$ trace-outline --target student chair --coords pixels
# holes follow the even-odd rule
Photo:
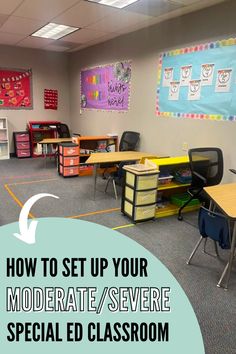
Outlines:
[[[59,123],[61,124],[57,125],[57,130],[59,138],[69,138],[71,137],[68,125],[63,123]]]
[[[107,180],[106,186],[105,188],[105,192],[107,192],[108,186],[110,182],[112,182],[115,196],[115,199],[118,199],[117,188],[116,190],[116,185],[122,186],[123,184],[124,176],[124,172],[123,167],[126,165],[130,165],[135,163],[137,161],[122,161],[118,166],[118,167],[117,171],[110,174]]]
[[[191,261],[202,241],[205,239],[203,252],[206,254],[217,257],[219,257],[218,251],[217,244],[223,249],[230,249],[230,225],[229,221],[226,216],[209,210],[202,206],[199,211],[198,220],[198,224],[200,235],[201,235],[190,256],[186,263],[190,264]],[[215,250],[215,254],[208,253],[206,250],[206,245],[207,239],[212,239],[214,242]],[[218,284],[219,285],[223,277],[223,273]]]
[[[192,176],[192,180],[191,185],[188,191],[190,197],[179,210],[178,215],[178,220],[183,220],[182,211],[194,198],[198,198],[201,201],[206,203],[209,201],[206,195],[203,190],[204,187],[216,185],[220,183],[222,179],[223,175],[223,154],[220,148],[211,147],[209,148],[195,148],[188,151],[190,167],[191,172]]]

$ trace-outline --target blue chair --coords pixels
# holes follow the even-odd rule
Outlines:
[[[199,230],[201,236],[194,248],[188,260],[187,259],[187,264],[190,264],[191,261],[202,241],[205,240],[204,249],[204,253],[209,254],[206,250],[206,242],[208,238],[212,239],[214,242],[216,254],[213,256],[219,256],[217,244],[223,249],[230,249],[230,225],[228,219],[223,215],[210,210],[203,207],[201,207],[199,211],[198,222]]]

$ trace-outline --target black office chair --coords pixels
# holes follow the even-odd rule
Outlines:
[[[116,200],[118,197],[116,186],[117,185],[121,186],[123,185],[124,177],[124,172],[123,167],[126,165],[131,165],[136,163],[136,160],[132,161],[123,161],[119,163],[117,171],[114,172],[109,175],[106,185],[105,190],[106,193],[107,191],[107,189],[110,182],[112,181],[115,197]]]
[[[69,138],[71,137],[68,125],[63,123],[61,123],[57,125],[57,130],[59,138]]]
[[[188,151],[190,166],[192,176],[192,180],[191,185],[188,191],[190,197],[179,210],[178,215],[178,220],[183,220],[182,211],[194,198],[198,198],[201,201],[206,203],[209,201],[206,195],[203,190],[204,187],[216,185],[220,183],[222,179],[223,175],[223,155],[221,149],[212,147],[208,148],[195,148]]]

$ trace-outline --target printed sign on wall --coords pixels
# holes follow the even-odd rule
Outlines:
[[[126,61],[113,64],[109,64],[102,66],[81,70],[81,109],[91,109],[115,111],[128,111],[129,107],[130,91],[131,69],[131,61]]]
[[[178,49],[162,53],[159,60],[158,73],[158,81],[156,111],[157,115],[167,117],[175,117],[194,118],[218,120],[227,120],[232,121],[236,120],[236,101],[234,98],[236,94],[236,38],[229,39],[203,44],[197,45],[193,47]]]
[[[23,70],[19,69],[15,70],[4,69],[0,69],[0,109],[33,109],[32,94],[32,86],[31,82],[32,78],[32,70]]]

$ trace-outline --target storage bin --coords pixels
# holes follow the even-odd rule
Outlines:
[[[126,171],[126,184],[134,188],[134,189],[139,190],[152,189],[157,188],[157,184],[158,180],[157,177],[157,173],[153,174],[143,175],[136,175],[128,171]],[[135,176],[136,178],[136,186],[135,183]]]
[[[163,185],[171,183],[173,179],[173,176],[172,175],[168,175],[168,176],[159,177],[158,180],[159,185]]]
[[[30,157],[31,155],[30,149],[26,150],[24,149],[22,150],[17,150],[16,154],[18,158],[26,157]]]
[[[62,165],[60,165],[59,170],[60,174],[65,177],[76,176],[78,176],[78,166],[74,167],[65,167]]]
[[[59,160],[60,164],[65,166],[66,167],[71,166],[75,166],[79,164],[79,157],[77,156],[68,157],[64,157],[61,155],[60,154]]]
[[[179,206],[180,208],[190,197],[191,196],[187,193],[183,193],[183,194],[172,195],[171,198],[171,202],[175,205]],[[199,200],[195,198],[188,204],[189,206],[200,205],[200,204]]]
[[[29,142],[19,142],[21,143],[17,142],[16,144],[17,150],[20,149],[29,149],[30,151],[30,146]]]
[[[131,203],[126,200],[125,199],[124,206],[124,213],[129,215],[134,221],[141,221],[149,219],[153,219],[155,216],[156,209],[156,205],[154,204],[146,206],[135,206]]]
[[[16,142],[22,142],[29,141],[29,133],[15,133],[15,138]]]
[[[78,145],[71,143],[64,143],[59,145],[59,152],[61,155],[68,156],[78,156],[79,154],[79,149]]]
[[[125,188],[125,198],[131,202],[136,205],[143,205],[147,204],[156,203],[156,197],[157,191],[156,189],[147,191],[135,191],[131,188],[127,186]]]

